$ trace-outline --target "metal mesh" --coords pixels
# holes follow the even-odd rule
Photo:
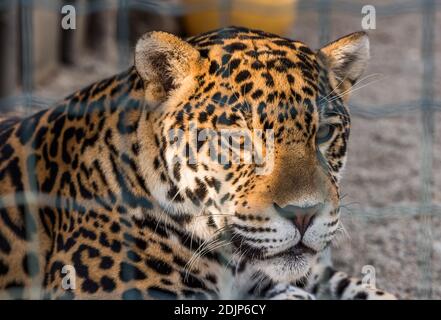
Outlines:
[[[420,200],[419,205],[408,206],[400,205],[393,205],[381,208],[362,208],[350,212],[364,218],[384,219],[398,217],[412,217],[419,216],[422,222],[419,237],[419,247],[420,261],[424,262],[421,266],[421,282],[419,298],[432,298],[432,272],[431,259],[432,255],[431,222],[432,216],[441,214],[441,206],[434,204],[432,200],[432,174],[434,129],[435,125],[434,114],[441,109],[441,101],[436,101],[434,83],[435,76],[434,57],[435,15],[441,6],[441,1],[433,0],[415,0],[381,5],[375,5],[377,16],[394,16],[410,13],[418,13],[422,15],[422,32],[421,55],[423,63],[423,71],[421,81],[421,96],[416,100],[402,103],[379,105],[368,105],[350,104],[351,115],[366,118],[376,118],[389,117],[412,113],[420,112],[423,131],[420,140],[421,152],[420,177]],[[77,15],[88,14],[92,12],[116,9],[118,13],[117,17],[118,29],[117,35],[119,63],[120,67],[127,66],[130,60],[129,35],[129,20],[128,11],[132,9],[175,16],[180,16],[187,13],[202,10],[204,6],[187,5],[158,1],[136,0],[97,0],[91,4],[79,3],[75,5]],[[0,99],[0,108],[4,106],[24,106],[29,114],[34,107],[50,106],[54,101],[33,94],[33,71],[32,58],[33,54],[32,39],[33,30],[32,23],[32,10],[37,7],[59,13],[61,8],[61,1],[45,0],[20,0],[20,26],[22,35],[21,42],[22,51],[21,64],[22,94],[9,98]],[[350,1],[339,1],[316,0],[312,1],[299,1],[297,8],[298,12],[307,11],[313,11],[318,13],[319,21],[318,28],[320,44],[327,43],[330,39],[331,22],[330,15],[331,11],[356,14],[360,14],[360,6]],[[1,1],[0,7],[9,5],[11,1]],[[218,0],[228,6],[230,0]]]

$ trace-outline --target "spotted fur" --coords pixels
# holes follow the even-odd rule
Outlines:
[[[0,125],[0,283],[2,297],[35,298],[189,299],[262,297],[291,299],[310,298],[324,278],[315,271],[320,264],[316,259],[329,245],[340,227],[338,181],[346,158],[350,124],[348,111],[345,105],[346,93],[361,75],[368,58],[368,40],[364,33],[351,34],[315,52],[302,43],[260,31],[230,27],[183,40],[162,32],[147,33],[136,45],[135,66],[113,77],[93,84],[71,95],[56,106],[25,118],[3,120]],[[259,129],[263,134],[252,143],[262,146],[261,154],[263,160],[250,163],[220,162],[221,154],[210,154],[210,139],[193,145],[170,134],[181,131],[187,136],[195,125],[197,134],[204,129],[253,131]],[[341,275],[325,279],[336,298],[372,298],[356,290],[354,295],[345,292],[354,285]],[[314,208],[314,216],[304,228],[299,228],[298,215],[285,208]],[[75,269],[74,291],[65,287],[70,265]],[[302,296],[300,287],[311,292]],[[248,134],[239,139],[242,145]],[[196,154],[197,162],[189,161]]]

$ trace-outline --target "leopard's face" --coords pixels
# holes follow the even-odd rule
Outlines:
[[[329,244],[339,228],[339,176],[346,160],[349,131],[349,113],[340,94],[348,90],[361,73],[367,58],[358,53],[368,46],[365,34],[355,34],[340,40],[315,53],[303,44],[261,32],[237,28],[227,28],[192,38],[168,51],[163,43],[150,64],[137,63],[138,72],[150,68],[163,69],[163,78],[144,75],[147,98],[154,107],[152,114],[155,140],[160,153],[155,164],[159,182],[153,193],[163,208],[173,217],[184,217],[181,221],[192,232],[205,239],[220,239],[216,246],[232,245],[234,257],[255,265],[256,269],[275,280],[295,280],[305,275],[312,258]],[[178,41],[161,33],[154,41]],[[143,52],[147,48],[138,46],[136,52]]]

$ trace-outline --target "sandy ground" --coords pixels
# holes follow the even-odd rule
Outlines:
[[[366,118],[353,115],[349,159],[342,183],[343,205],[343,219],[346,231],[335,244],[334,259],[338,267],[356,276],[362,276],[361,272],[364,265],[373,265],[376,271],[377,286],[397,294],[402,298],[411,299],[429,297],[441,299],[441,211],[437,210],[431,218],[412,215],[412,208],[417,208],[421,197],[422,146],[421,141],[423,129],[421,113],[417,112],[400,112],[384,118]],[[376,110],[383,105],[410,102],[410,106],[416,106],[422,94],[421,81],[423,70],[421,52],[422,17],[417,13],[408,13],[398,16],[381,16],[381,4],[396,3],[398,1],[370,1],[369,4],[378,5],[377,29],[370,31],[372,58],[366,75],[371,75],[368,85],[354,92],[349,104],[362,105]],[[112,74],[118,70],[115,59],[104,60],[84,56],[75,68],[63,68],[48,81],[39,85],[36,89],[37,94],[48,98],[57,99],[93,81]],[[304,41],[314,48],[318,46],[317,14],[306,12],[299,15],[290,37]],[[332,13],[329,32],[332,39],[360,29],[361,14],[353,13]],[[433,148],[432,199],[435,204],[441,205],[441,156],[440,127],[435,125]],[[441,99],[441,71],[433,83],[437,100]],[[435,32],[434,57],[441,57],[441,37]],[[440,30],[441,14],[438,12],[436,30]],[[441,70],[441,59],[435,59],[436,69]],[[441,119],[441,115],[435,115],[435,124]],[[384,113],[392,110],[386,107]]]

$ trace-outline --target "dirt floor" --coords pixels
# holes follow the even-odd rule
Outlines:
[[[418,208],[421,197],[422,146],[421,141],[423,130],[420,111],[412,112],[399,112],[387,117],[367,118],[353,115],[348,164],[342,183],[343,205],[343,216],[346,233],[335,243],[334,260],[338,267],[356,276],[362,276],[363,265],[374,265],[376,272],[377,286],[398,294],[401,298],[410,299],[429,297],[441,299],[441,211],[437,209],[432,217],[418,217],[413,214],[412,208]],[[417,106],[422,94],[421,80],[423,71],[421,52],[422,19],[419,13],[408,13],[398,16],[381,16],[381,5],[398,1],[370,1],[369,4],[378,5],[377,29],[370,31],[372,56],[370,65],[366,73],[368,85],[354,92],[349,104],[365,106],[374,110],[382,106],[399,103]],[[84,56],[75,68],[63,68],[48,81],[39,85],[36,92],[39,96],[57,99],[93,81],[118,71],[115,58],[105,60]],[[301,40],[317,49],[318,43],[317,14],[310,12],[305,12],[299,15],[289,37]],[[360,10],[349,13],[332,13],[329,32],[332,39],[360,29],[361,14]],[[434,204],[441,205],[441,154],[440,127],[435,125],[433,145],[433,184],[431,193]],[[441,38],[435,32],[434,57],[441,57]],[[433,85],[439,101],[441,93],[441,72],[438,73]],[[441,70],[441,59],[435,59],[435,68]],[[441,16],[438,12],[436,30],[440,30]],[[435,124],[441,119],[441,115],[435,115]]]

